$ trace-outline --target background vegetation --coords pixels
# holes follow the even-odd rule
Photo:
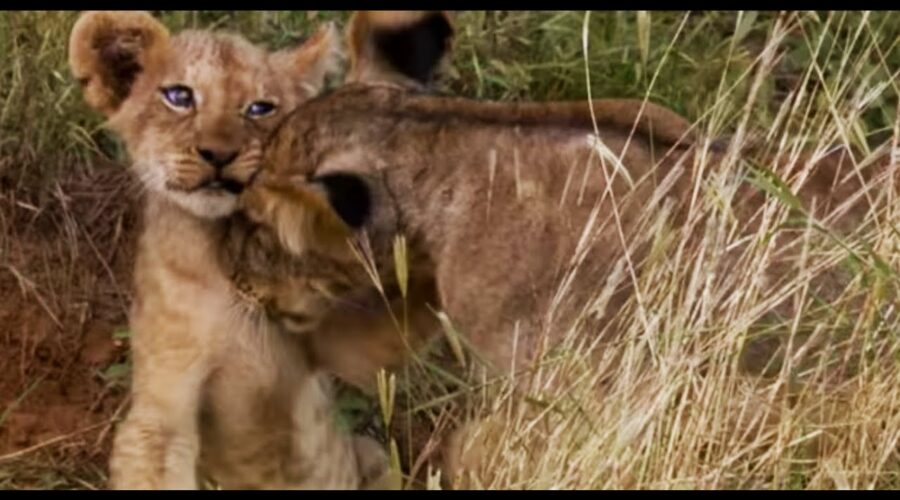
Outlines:
[[[900,488],[900,351],[896,287],[900,258],[897,205],[888,183],[874,194],[887,200],[841,248],[821,247],[788,281],[786,296],[800,305],[797,317],[776,319],[767,333],[792,337],[800,331],[839,331],[842,339],[861,339],[880,362],[863,363],[837,383],[831,375],[834,365],[824,362],[802,370],[787,363],[769,379],[739,382],[731,376],[739,347],[752,332],[767,298],[749,296],[726,307],[711,307],[717,286],[700,267],[712,257],[695,254],[661,256],[641,283],[644,307],[672,320],[651,329],[636,319],[623,339],[623,351],[638,358],[651,337],[659,348],[653,369],[639,374],[625,370],[602,402],[569,390],[564,401],[540,393],[541,381],[566,372],[575,379],[602,375],[603,367],[583,368],[577,349],[538,378],[532,400],[544,401],[541,412],[519,398],[495,397],[482,408],[506,422],[505,439],[492,444],[491,470],[475,470],[469,480],[477,486],[527,488],[841,488]],[[452,93],[486,99],[543,100],[645,96],[684,114],[713,137],[745,129],[786,150],[798,145],[822,151],[835,144],[849,144],[860,150],[859,165],[897,140],[900,57],[900,14],[893,12],[516,12],[460,12],[452,68],[444,84]],[[72,216],[65,195],[111,160],[124,164],[121,148],[84,105],[66,66],[66,43],[75,12],[0,12],[0,277],[13,283],[0,292],[26,298],[47,297],[46,315],[58,316],[70,303],[64,287],[74,285],[85,246],[78,224],[112,228],[112,219]],[[120,413],[110,410],[98,417],[100,436],[84,442],[99,449],[87,462],[81,454],[51,449],[73,441],[68,437],[22,450],[13,445],[0,452],[0,487],[101,487],[104,481],[103,456],[108,447],[108,426]],[[346,21],[347,12],[155,12],[173,30],[188,28],[228,28],[274,48],[297,42],[322,20]],[[30,351],[9,348],[34,329],[22,318],[19,324],[7,321],[2,374],[20,374],[0,415],[0,425],[28,402],[29,392],[42,376],[65,377],[65,370],[48,371],[47,362]],[[824,260],[853,256],[851,284],[823,307],[803,291]],[[128,360],[117,359],[98,370],[98,390],[122,400]],[[41,260],[68,271],[27,274],[36,258],[26,256],[27,232],[40,229]],[[735,280],[749,279],[771,257],[756,254],[732,275]],[[53,328],[59,338],[82,338],[62,321]],[[788,211],[773,208],[769,230],[788,220]],[[59,211],[50,228],[28,224]],[[791,198],[772,195],[773,207]],[[779,179],[789,192],[792,179]],[[632,306],[621,314],[639,314]],[[841,352],[837,341],[829,355]]]

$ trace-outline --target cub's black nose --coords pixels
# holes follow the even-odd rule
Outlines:
[[[232,163],[237,157],[240,151],[230,151],[214,150],[202,148],[198,148],[197,152],[205,162],[217,169],[221,169]]]

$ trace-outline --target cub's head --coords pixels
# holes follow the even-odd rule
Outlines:
[[[312,167],[296,149],[302,141],[295,138],[296,130],[287,125],[278,132],[266,153],[264,170],[242,197],[241,207],[252,222],[270,226],[288,250],[294,253],[303,253],[313,246],[329,248],[327,253],[335,255],[351,233],[365,226],[371,229],[376,205],[383,213],[385,204],[379,202],[386,194],[366,178],[372,173],[370,162],[350,150],[346,163],[349,170],[325,168],[312,177],[307,170]],[[450,14],[440,11],[358,11],[351,16],[346,32],[346,50],[351,64],[345,83],[357,86],[388,85],[413,92],[427,88],[448,58],[454,32]],[[333,152],[339,157],[348,152],[339,147]],[[394,227],[396,223],[392,221],[382,225]]]
[[[235,209],[238,196],[257,170],[265,140],[287,114],[301,102],[315,94],[338,61],[339,43],[334,27],[326,25],[300,47],[271,53],[235,35],[205,31],[184,31],[174,35],[148,13],[126,11],[122,12],[88,12],[81,15],[72,30],[69,46],[69,63],[73,74],[82,87],[87,103],[108,118],[108,126],[124,139],[137,174],[149,192],[165,197],[201,218],[216,218],[228,215]]]
[[[326,167],[311,175],[310,168],[322,166],[310,164],[307,152],[298,150],[303,141],[290,123],[277,133],[267,149],[263,170],[241,197],[241,209],[253,223],[266,226],[276,234],[281,245],[291,253],[299,255],[315,251],[336,258],[357,259],[347,248],[347,239],[363,228],[379,235],[392,233],[398,224],[389,195],[379,182],[371,161],[350,148],[338,147],[322,155]],[[346,49],[351,66],[345,82],[354,86],[386,85],[414,92],[427,88],[449,55],[454,31],[450,14],[438,11],[359,11],[352,15],[346,30]],[[328,159],[333,156],[344,158],[336,165]]]

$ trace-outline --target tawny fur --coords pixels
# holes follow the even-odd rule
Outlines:
[[[642,214],[671,207],[669,225],[676,229],[686,225],[696,178],[710,173],[696,170],[699,154],[714,168],[727,160],[726,152],[707,149],[690,131],[687,120],[654,104],[619,100],[573,103],[493,103],[425,95],[389,74],[370,54],[357,53],[356,64],[379,66],[357,74],[356,81],[328,95],[307,102],[282,126],[266,155],[266,169],[249,190],[245,209],[263,215],[257,220],[274,232],[284,251],[311,246],[344,228],[328,213],[315,177],[336,172],[351,172],[366,180],[375,197],[373,217],[360,233],[376,248],[386,248],[396,234],[405,234],[413,261],[411,279],[436,286],[436,296],[409,296],[413,315],[431,305],[446,311],[456,326],[497,371],[526,367],[572,328],[594,333],[616,331],[607,323],[632,292],[628,278],[606,304],[591,308],[591,300],[627,254],[638,272],[651,243]],[[886,159],[853,175],[850,152],[841,148],[819,159],[805,153],[794,159],[771,157],[771,161],[795,174],[813,162],[811,173],[797,193],[804,207],[822,221],[853,194],[897,172]],[[379,361],[400,362],[409,354],[389,330],[372,329],[364,342],[331,345],[328,338],[312,336],[313,352],[334,352],[321,366],[339,374],[380,344]],[[765,200],[765,194],[743,182],[730,207],[736,226],[750,234],[760,222],[752,216]],[[863,219],[870,202],[864,195],[828,223],[835,229],[848,229]],[[773,280],[792,266],[797,252],[787,252],[778,267],[765,272]],[[391,279],[392,263],[388,252],[376,252],[376,264],[387,270],[381,279]],[[776,240],[786,249],[798,249],[796,236],[787,231]],[[275,287],[274,301],[292,302],[291,287]],[[420,344],[435,330],[415,329],[410,333]],[[368,24],[350,33],[364,33],[375,18],[356,15]],[[351,39],[351,51],[367,45]],[[315,227],[313,220],[333,222]]]
[[[79,18],[71,33],[69,59],[73,74],[83,87],[87,103],[108,117],[108,126],[124,139],[147,198],[134,276],[135,300],[131,314],[133,358],[132,404],[129,413],[117,429],[110,465],[110,486],[116,489],[198,488],[197,468],[225,488],[357,488],[371,471],[361,470],[354,450],[370,453],[376,448],[362,438],[355,439],[335,429],[327,379],[310,367],[306,350],[293,335],[284,335],[259,312],[243,302],[217,259],[222,239],[228,232],[238,195],[220,184],[243,185],[256,173],[266,138],[292,109],[315,92],[336,61],[334,28],[325,27],[299,48],[270,53],[235,35],[190,30],[173,35],[149,14],[141,12],[87,12]],[[162,86],[185,85],[193,91],[194,105],[180,108],[163,101]],[[249,104],[261,100],[276,105],[274,113],[256,117],[246,115]],[[217,170],[199,150],[234,154],[232,160]],[[378,458],[360,457],[366,467],[379,467]]]
[[[437,296],[410,294],[406,305],[423,316],[429,307],[444,310],[477,351],[498,371],[528,366],[573,327],[595,332],[610,331],[607,322],[633,291],[627,278],[605,306],[586,315],[590,302],[626,254],[621,240],[643,242],[627,249],[638,273],[651,244],[640,215],[670,203],[673,210],[669,224],[676,229],[686,222],[696,171],[697,146],[671,148],[617,125],[600,125],[601,140],[629,171],[633,185],[607,165],[612,182],[607,183],[600,160],[588,145],[591,128],[553,124],[553,104],[546,107],[549,126],[518,124],[516,104],[490,121],[460,105],[450,121],[443,112],[448,99],[407,94],[391,86],[348,86],[307,105],[282,130],[276,140],[303,138],[294,148],[266,158],[271,167],[250,190],[264,193],[271,185],[285,186],[295,179],[336,171],[352,171],[369,180],[371,186],[390,194],[375,210],[390,216],[360,233],[376,247],[389,244],[398,233],[408,241],[412,281],[435,283]],[[817,160],[802,154],[791,167],[795,173],[815,161],[811,176],[798,191],[799,200],[821,221],[852,195],[882,179],[890,166],[884,161],[853,176],[849,152],[840,149]],[[312,336],[313,352],[338,352],[319,362],[323,368],[337,374],[354,368],[379,341],[389,366],[396,366],[410,354],[403,344],[391,343],[396,331],[372,329],[361,343],[328,344],[329,338]],[[267,203],[284,203],[279,220],[270,227],[289,231],[282,239],[296,237],[310,213],[322,209],[319,203],[292,205],[299,199],[269,193]],[[733,218],[745,234],[751,235],[761,221],[755,215],[766,195],[744,183],[733,200]],[[764,275],[772,284],[791,270],[800,250],[797,233],[785,232],[776,237],[784,257]],[[829,228],[847,230],[860,222],[870,207],[862,196],[844,214],[830,221]],[[288,304],[299,296],[287,286],[270,298]],[[772,351],[766,350],[757,355],[750,351],[747,363],[763,367]],[[419,346],[439,330],[421,329],[409,332]],[[394,268],[390,256],[375,261],[388,281]],[[724,161],[724,154],[706,150],[710,166]],[[613,202],[605,190],[610,187],[618,211],[621,236],[613,219]],[[659,187],[670,173],[674,181],[661,198]],[[843,284],[836,270],[821,277],[837,279],[836,290]],[[295,190],[314,193],[314,186],[300,183]],[[790,303],[775,308],[789,316]],[[567,289],[558,296],[560,285],[569,276]],[[442,112],[429,115],[429,105]],[[695,245],[702,235],[689,235]],[[586,229],[588,245],[580,245]],[[363,161],[347,161],[348,154]],[[744,249],[731,249],[737,257]]]

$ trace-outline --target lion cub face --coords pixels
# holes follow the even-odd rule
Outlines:
[[[146,76],[109,123],[128,143],[139,177],[148,189],[163,194],[197,215],[208,217],[224,216],[232,212],[237,196],[253,174],[259,161],[262,143],[284,113],[296,105],[297,97],[285,77],[274,66],[266,52],[235,36],[198,32],[185,32],[171,39],[169,60],[153,74]]]
[[[82,85],[87,102],[109,118],[108,126],[124,139],[140,180],[150,193],[163,196],[201,218],[219,218],[233,213],[238,196],[257,170],[265,139],[294,107],[315,92],[336,60],[337,41],[332,27],[326,26],[299,48],[271,53],[235,35],[202,31],[185,31],[173,36],[149,14],[138,12],[92,12],[82,15],[73,30],[69,47],[72,71]]]

